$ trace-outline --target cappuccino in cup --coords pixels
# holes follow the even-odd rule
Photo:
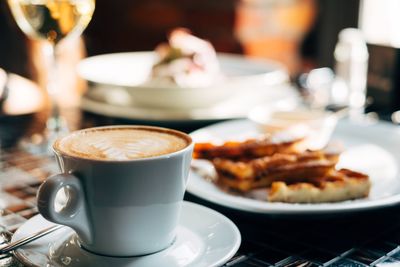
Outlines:
[[[50,221],[71,227],[76,233],[81,246],[88,251],[102,255],[117,256],[136,256],[150,254],[166,248],[173,243],[190,166],[193,148],[192,139],[187,134],[166,128],[143,126],[107,126],[81,130],[70,134],[56,141],[53,148],[62,173],[49,177],[38,190],[38,208],[42,216]],[[55,209],[57,192],[61,189],[67,190],[69,198],[62,210]]]
[[[175,131],[157,128],[143,127],[110,127],[106,128],[99,128],[79,131],[61,139],[55,143],[55,148],[70,156],[79,157],[96,160],[128,160],[158,156],[175,152],[185,148],[191,142],[182,133]]]

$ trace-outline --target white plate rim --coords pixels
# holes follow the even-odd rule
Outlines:
[[[183,122],[209,121],[214,122],[223,120],[245,118],[252,106],[257,105],[297,105],[299,99],[297,94],[293,87],[284,85],[275,88],[278,92],[274,95],[270,95],[271,99],[263,100],[263,102],[257,103],[258,99],[247,99],[248,102],[245,107],[240,110],[236,108],[240,101],[240,95],[222,102],[211,107],[191,109],[167,109],[147,107],[143,107],[132,105],[118,105],[101,101],[85,96],[81,97],[80,107],[85,111],[96,114],[118,118],[137,120]]]
[[[220,116],[217,112],[207,111],[211,108],[198,110],[174,110],[149,108],[132,106],[120,106],[100,101],[97,101],[88,97],[83,96],[81,100],[80,106],[83,110],[97,114],[111,117],[135,120],[158,121],[190,121],[194,122],[199,121],[215,121],[227,119],[244,117],[237,114],[232,114],[232,116]]]
[[[190,193],[198,197],[219,205],[233,209],[249,212],[262,214],[281,215],[293,215],[316,214],[326,214],[350,212],[368,210],[392,206],[400,203],[400,193],[379,199],[355,201],[347,201],[335,203],[307,204],[274,203],[261,201],[233,195],[221,191],[210,192],[204,191],[198,182],[205,183],[209,183],[197,174],[191,171],[189,177],[188,185],[186,190]],[[203,131],[217,127],[224,127],[224,125],[233,125],[237,124],[237,127],[246,124],[250,125],[252,122],[246,119],[234,120],[214,124],[197,130],[191,133],[192,138],[196,139],[196,135]],[[400,138],[400,129],[395,128],[395,126],[386,122],[376,122],[373,127],[379,127],[387,130],[396,129]]]

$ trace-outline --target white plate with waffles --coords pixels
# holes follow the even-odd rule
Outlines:
[[[191,171],[187,188],[188,192],[213,203],[234,209],[256,213],[273,214],[322,214],[357,211],[386,207],[400,203],[400,128],[386,122],[364,123],[342,120],[338,124],[330,140],[337,140],[343,143],[345,150],[341,155],[337,167],[350,169],[368,174],[372,185],[368,198],[331,203],[305,204],[276,203],[268,202],[266,189],[258,189],[245,196],[232,194],[222,190],[197,172]],[[251,136],[257,135],[258,131],[255,124],[247,120],[233,120],[216,124],[203,128],[191,133],[193,139],[198,142],[238,140]]]

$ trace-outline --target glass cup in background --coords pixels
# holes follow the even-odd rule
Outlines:
[[[365,112],[367,80],[368,64],[369,55],[366,42],[362,33],[361,30],[353,28],[345,28],[339,34],[338,41],[335,48],[334,55],[335,61],[336,87],[333,87],[331,96],[333,102],[346,105],[349,109],[349,114],[350,118],[355,119],[361,118]]]
[[[335,64],[334,72],[331,68],[320,68],[311,70],[309,73],[305,73],[299,76],[298,83],[306,106],[313,109],[326,109],[336,111],[345,109],[350,119],[357,120],[364,120],[366,117],[364,113],[367,102],[366,94],[367,82],[368,60],[369,56],[366,43],[359,29],[348,28],[341,31],[339,35],[339,39],[334,52]]]
[[[53,142],[60,134],[68,131],[65,120],[61,117],[59,107],[56,100],[58,92],[57,80],[58,44],[67,37],[79,36],[88,25],[92,17],[95,7],[95,0],[7,0],[13,15],[18,25],[25,34],[32,38],[46,40],[48,44],[45,51],[48,58],[49,72],[46,89],[50,97],[52,107],[50,116],[46,123],[46,128],[39,144],[34,142],[25,140],[24,144],[32,151],[49,152],[49,149]]]

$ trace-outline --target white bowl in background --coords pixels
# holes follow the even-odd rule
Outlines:
[[[168,84],[152,83],[149,79],[152,67],[157,60],[157,55],[153,52],[145,52],[135,52],[108,54],[90,57],[82,60],[78,66],[78,72],[80,76],[88,81],[93,83],[97,86],[105,86],[110,88],[110,90],[114,87],[123,88],[127,90],[133,98],[135,105],[148,107],[181,109],[210,107],[239,93],[247,93],[251,94],[253,89],[263,90],[267,90],[271,87],[288,82],[288,74],[283,66],[273,61],[247,58],[240,55],[218,53],[218,58],[224,79],[211,86],[202,88],[184,88]]]
[[[263,132],[273,134],[279,132],[288,131],[296,135],[303,136],[306,138],[305,143],[306,148],[313,150],[321,149],[327,145],[336,126],[338,119],[335,113],[326,111],[316,110],[310,110],[298,108],[291,110],[278,110],[263,106],[257,106],[249,112],[249,119],[257,124],[258,128]]]

